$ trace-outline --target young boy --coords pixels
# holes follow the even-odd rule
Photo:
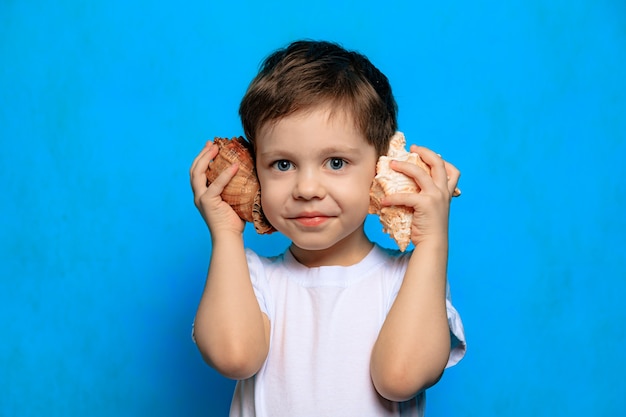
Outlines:
[[[198,348],[208,364],[227,377],[238,380],[231,408],[231,416],[423,416],[424,391],[438,381],[446,367],[457,363],[466,351],[462,324],[447,295],[448,218],[451,198],[460,174],[457,169],[427,148],[412,147],[431,168],[431,174],[412,164],[396,162],[391,167],[415,179],[420,192],[387,196],[383,204],[408,206],[414,210],[411,236],[414,250],[404,253],[383,248],[367,239],[364,226],[377,159],[387,151],[389,140],[397,129],[397,108],[387,78],[363,56],[329,42],[297,41],[267,57],[244,97],[239,110],[247,139],[252,143],[261,191],[263,212],[274,228],[292,240],[287,252],[267,259],[243,247],[244,223],[219,196],[239,167],[235,164],[207,187],[205,172],[218,147],[209,142],[193,162],[190,174],[195,203],[210,230],[212,253],[206,284],[195,318],[194,335]]]

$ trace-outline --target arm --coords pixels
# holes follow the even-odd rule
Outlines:
[[[205,172],[210,160],[216,156],[218,150],[216,146],[209,142],[194,161],[190,171],[190,177],[196,206],[210,229],[212,244],[212,254],[205,286],[196,315],[194,327],[196,343],[204,359],[219,372],[230,378],[243,379],[252,376],[259,370],[266,358],[269,346],[269,319],[261,311],[254,293],[247,264],[242,235],[245,224],[228,204],[223,201],[220,195],[225,186],[237,172],[238,166],[234,165],[224,172],[207,188]]]
[[[377,390],[383,397],[395,401],[407,400],[423,390],[435,384],[441,376],[446,365],[450,350],[450,333],[447,320],[446,305],[446,286],[448,247],[448,220],[450,201],[460,175],[459,171],[431,151],[424,148],[413,148],[431,168],[432,178],[421,168],[400,161],[393,164],[393,168],[413,178],[421,190],[415,194],[398,194],[385,197],[384,204],[411,206],[414,210],[411,238],[415,246],[398,294],[386,318],[372,352],[370,369],[373,382]]]

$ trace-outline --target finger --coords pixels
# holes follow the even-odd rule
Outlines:
[[[420,190],[428,190],[434,186],[432,179],[427,171],[421,167],[411,162],[394,160],[390,162],[390,168],[405,175],[414,180]]]
[[[418,194],[410,193],[396,193],[384,196],[380,203],[384,207],[396,206],[411,207],[415,207],[419,198]]]
[[[448,175],[446,171],[445,162],[441,156],[427,148],[414,145],[410,148],[416,151],[424,163],[426,163],[431,169],[431,176],[434,182],[439,188],[448,189]]]
[[[461,190],[457,186],[460,175],[460,171],[452,164],[444,160],[441,154],[436,153],[427,148],[414,145],[411,146],[411,152],[415,152],[419,154],[423,161],[431,167],[431,174],[436,182],[443,187],[443,183],[452,197],[457,197],[461,195]],[[443,174],[439,167],[441,167],[442,162],[446,178],[446,182],[443,181]]]
[[[204,162],[205,157],[208,152],[212,151],[214,147],[215,147],[213,142],[209,140],[205,144],[205,145],[201,151],[194,159],[190,168],[190,174],[197,169],[197,167],[200,162]],[[208,164],[207,162],[207,166],[208,168]]]
[[[210,185],[208,189],[210,190],[211,195],[221,195],[224,189],[236,174],[239,168],[239,163],[234,163],[219,174],[215,179]]]
[[[460,176],[460,171],[452,164],[446,161],[444,161],[446,171],[448,180],[448,191],[452,197],[457,197],[461,195],[461,191],[457,187]]]
[[[209,141],[202,150],[196,157],[193,162],[190,169],[190,175],[195,175],[200,171],[205,172],[208,168],[210,161],[215,158],[219,151],[219,149],[216,145]]]
[[[210,161],[215,158],[219,150],[217,146],[210,145],[210,146],[204,148],[194,161],[190,170],[190,180],[192,189],[195,194],[199,193],[206,189],[208,185],[207,182],[206,171],[208,168]]]
[[[194,185],[194,200],[197,207],[205,204],[210,201],[214,201],[216,203],[222,200],[221,195],[228,184],[236,174],[239,168],[239,164],[234,163],[220,173],[210,185],[206,186],[206,176],[202,185],[200,181],[197,181]]]

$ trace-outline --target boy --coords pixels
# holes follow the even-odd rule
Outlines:
[[[369,193],[378,157],[387,151],[389,140],[397,129],[397,108],[387,79],[366,57],[329,42],[297,41],[269,56],[244,96],[239,111],[247,139],[252,142],[264,214],[273,227],[291,239],[290,249],[277,257],[263,258],[243,246],[244,223],[219,196],[239,167],[235,164],[207,187],[205,172],[218,147],[209,142],[193,162],[190,174],[195,203],[209,228],[212,241],[212,254],[206,284],[195,319],[194,338],[206,362],[227,377],[238,380],[231,408],[231,416],[376,416],[423,415],[424,391],[439,380],[445,367],[456,364],[465,352],[463,326],[447,295],[448,216],[451,197],[459,178],[459,171],[427,148],[411,147],[431,168],[431,176],[417,166],[396,161],[391,167],[415,180],[420,192],[387,196],[382,204],[408,206],[414,210],[411,237],[415,249],[406,253],[384,249],[368,240],[363,229],[369,206]]]

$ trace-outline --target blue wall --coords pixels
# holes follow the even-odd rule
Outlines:
[[[623,349],[626,342],[626,212],[625,207],[626,93],[626,6],[619,0],[427,2],[230,2],[227,7],[216,2],[90,1],[1,1],[0,7],[0,416],[205,416],[226,414],[233,384],[206,367],[189,338],[190,326],[203,285],[210,249],[209,234],[193,205],[187,168],[208,137],[241,135],[236,106],[262,58],[272,50],[299,37],[332,39],[366,54],[390,77],[400,108],[400,126],[410,141],[431,147],[461,168],[463,196],[453,202],[450,277],[455,302],[463,315],[470,345],[467,357],[432,389],[427,407],[429,416],[616,416],[626,409]],[[246,240],[261,253],[273,253],[287,244],[279,236],[261,237],[247,229]],[[384,245],[392,245],[375,219],[368,219],[368,232]]]

